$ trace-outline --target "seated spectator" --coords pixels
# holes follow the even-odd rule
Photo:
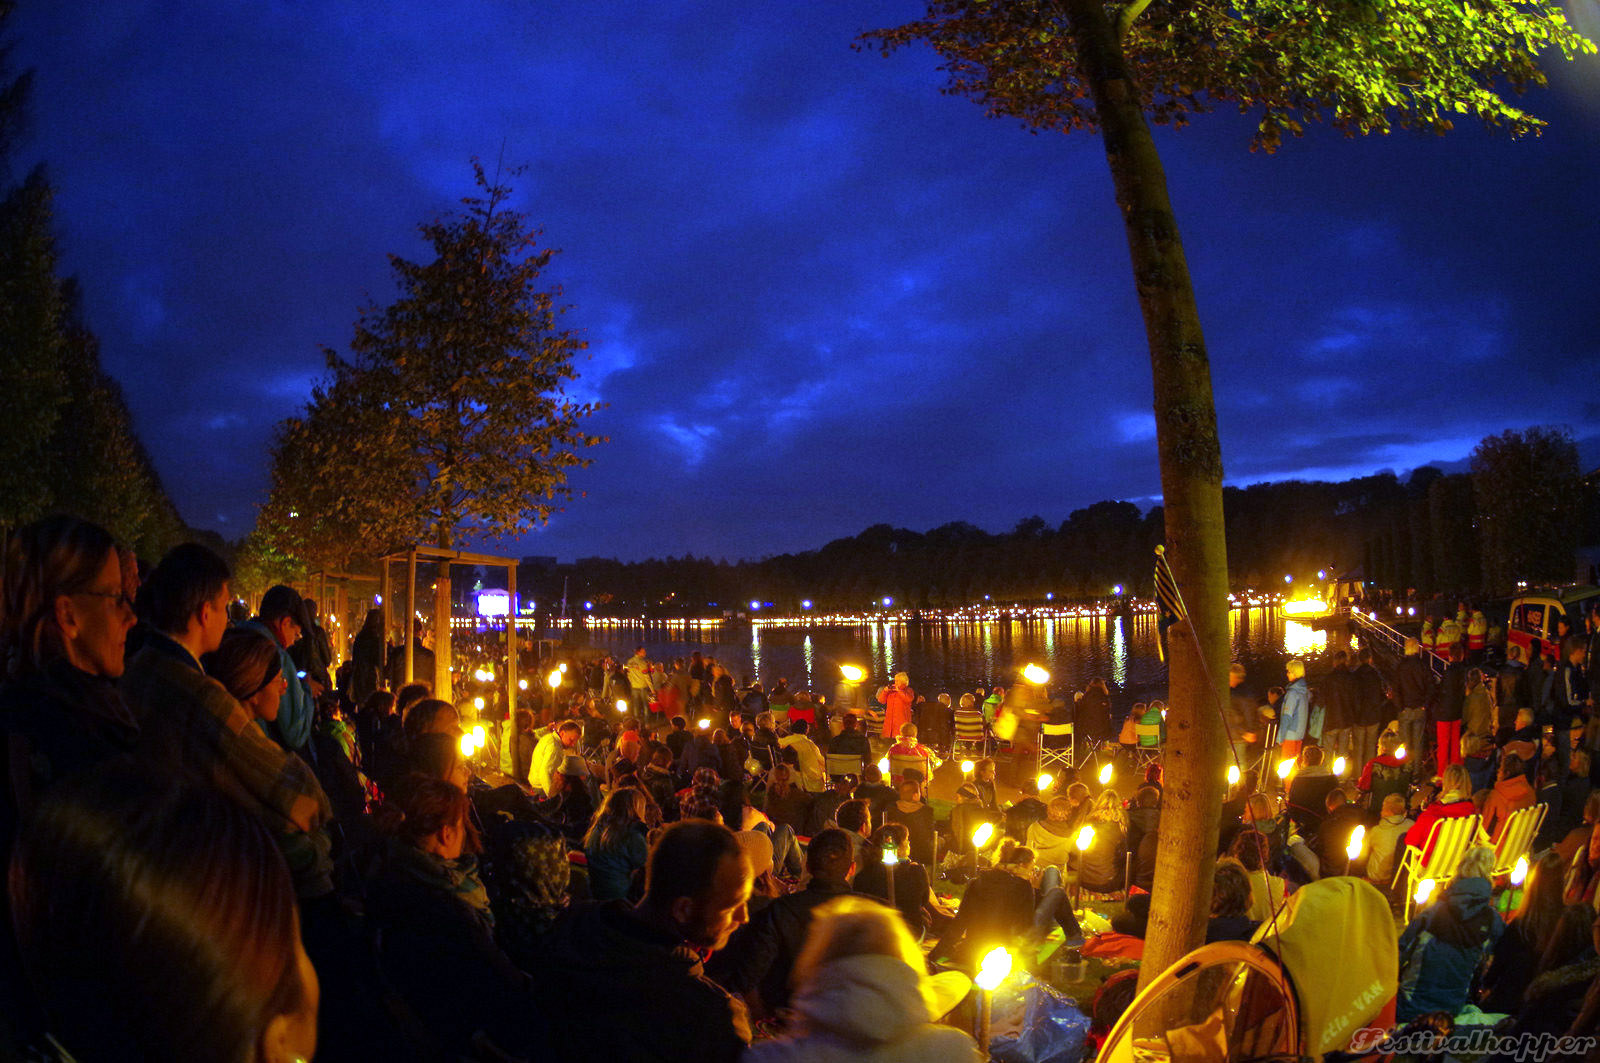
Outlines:
[[[1467,768],[1469,777],[1474,792],[1487,789],[1493,785],[1496,775],[1495,761],[1496,751],[1484,737],[1476,735],[1464,735],[1461,740],[1461,753],[1463,766]]]
[[[1094,838],[1088,849],[1075,855],[1080,888],[1097,893],[1109,893],[1123,890],[1127,886],[1125,861],[1128,818],[1115,791],[1107,788],[1096,797],[1084,822],[1094,828]]]
[[[1565,865],[1555,853],[1545,853],[1529,870],[1519,905],[1508,917],[1505,931],[1496,944],[1480,983],[1480,1006],[1485,1012],[1510,1014],[1518,1010],[1524,992],[1534,977],[1540,960],[1550,942],[1564,907],[1562,896]]]
[[[1028,828],[1025,840],[1027,845],[1036,854],[1036,864],[1042,868],[1052,866],[1065,869],[1074,850],[1076,825],[1073,821],[1074,804],[1069,796],[1056,796],[1048,802],[1046,819],[1031,824]]]
[[[669,810],[674,819],[676,815],[675,793],[677,788],[671,771],[672,755],[670,747],[664,744],[657,744],[651,753],[648,762],[638,776],[639,781],[654,804],[666,814]]]
[[[687,721],[682,715],[671,717],[670,724],[670,730],[664,740],[672,754],[672,758],[675,763],[682,761],[685,749],[692,738],[687,729]]]
[[[1494,862],[1494,850],[1483,845],[1468,850],[1462,857],[1456,874],[1431,905],[1413,918],[1398,940],[1402,962],[1395,1018],[1403,1023],[1439,1010],[1454,1015],[1466,1005],[1474,972],[1502,935],[1503,924],[1493,905],[1490,877]],[[1451,765],[1447,771],[1462,770],[1460,765]]]
[[[1048,807],[1040,797],[1036,777],[1025,777],[1018,783],[1019,798],[1006,809],[1003,816],[1005,833],[1020,842],[1025,841],[1029,827],[1047,817]]]
[[[446,1053],[467,1054],[476,1035],[486,1034],[500,1049],[520,1055],[540,1039],[530,979],[501,952],[493,937],[493,918],[475,858],[480,842],[468,814],[468,797],[453,784],[436,779],[418,781],[405,796],[395,836],[369,892],[368,916],[382,935],[380,963],[387,979]]]
[[[1569,864],[1580,850],[1586,847],[1600,817],[1600,790],[1595,790],[1588,795],[1583,804],[1581,822],[1566,833],[1554,847],[1563,859],[1563,866]]]
[[[1572,1027],[1600,974],[1600,959],[1596,953],[1600,945],[1600,927],[1591,904],[1565,906],[1540,958],[1535,974],[1524,993],[1516,1024],[1510,1032],[1512,1037],[1563,1036]]]
[[[878,829],[873,835],[866,850],[868,862],[857,870],[853,882],[853,891],[880,899],[900,912],[912,934],[919,939],[929,926],[930,913],[948,919],[954,915],[934,895],[926,866],[910,857],[909,833],[903,824],[889,823]],[[889,897],[884,853],[889,850],[895,851],[897,862],[894,871],[894,897]]]
[[[1402,800],[1409,794],[1412,782],[1410,759],[1397,756],[1401,742],[1399,734],[1388,730],[1378,737],[1378,755],[1368,762],[1363,769],[1358,782],[1358,788],[1366,797],[1365,806],[1369,814],[1377,814],[1383,809],[1387,795],[1400,793]]]
[[[803,720],[791,720],[791,733],[777,740],[780,748],[793,754],[797,758],[801,784],[805,790],[813,794],[820,793],[825,789],[824,762],[821,752],[808,735],[809,725]]]
[[[882,825],[883,815],[889,806],[897,800],[898,796],[897,790],[884,782],[883,773],[876,764],[869,763],[864,770],[861,784],[856,788],[854,796],[868,801],[871,811],[874,825]]]
[[[833,755],[849,755],[859,759],[862,771],[873,759],[868,736],[861,731],[859,717],[852,713],[845,716],[841,721],[841,729],[839,734],[832,737],[828,746],[828,754]]]
[[[1348,856],[1347,848],[1356,828],[1365,826],[1365,814],[1360,807],[1349,802],[1343,787],[1334,787],[1325,798],[1326,813],[1319,827],[1314,846],[1322,876],[1350,873],[1348,868],[1359,868],[1358,864]]]
[[[874,857],[869,848],[869,839],[871,834],[870,813],[865,801],[854,799],[841,805],[836,816],[837,829],[841,830],[851,839],[854,849],[852,861],[857,871],[866,866]]]
[[[1272,800],[1266,794],[1254,793],[1249,796],[1245,804],[1244,821],[1238,838],[1250,834],[1258,836],[1252,842],[1264,847],[1265,853],[1264,866],[1271,868],[1277,867],[1287,845],[1283,825],[1273,813]]]
[[[561,833],[539,823],[515,821],[496,832],[497,843],[494,861],[499,888],[491,894],[491,908],[495,918],[495,939],[515,965],[523,971],[537,970],[546,936],[568,904],[571,873],[568,841]]]
[[[1326,796],[1340,782],[1324,762],[1324,752],[1320,746],[1307,746],[1300,750],[1296,769],[1289,782],[1286,797],[1287,810],[1292,823],[1304,837],[1313,837],[1326,811]]]
[[[563,720],[556,728],[543,734],[537,743],[533,756],[528,783],[535,792],[548,797],[554,794],[556,783],[555,777],[560,774],[568,756],[577,753],[582,729],[576,721]]]
[[[1250,875],[1238,861],[1225,858],[1217,862],[1214,872],[1212,905],[1205,938],[1206,943],[1230,940],[1248,941],[1254,934],[1259,921],[1250,918],[1252,903]]]
[[[1001,815],[983,806],[979,791],[975,784],[969,782],[959,785],[955,792],[956,804],[952,807],[949,820],[950,839],[948,851],[964,856],[970,855],[973,849],[972,836],[981,824],[987,823],[997,831],[1001,822]]]
[[[916,757],[931,764],[935,758],[932,751],[918,740],[918,729],[916,724],[907,722],[899,728],[899,735],[895,743],[890,747],[888,755],[892,757]]]
[[[1039,889],[1034,887],[1033,852],[1009,839],[1002,841],[993,866],[980,872],[967,888],[955,917],[931,952],[930,959],[948,958],[957,966],[975,968],[984,953],[998,942],[1010,943],[1022,937],[1038,941],[1054,926],[1060,925],[1067,941],[1081,941],[1082,933],[1060,883],[1060,876],[1051,868],[1038,875]]]
[[[1435,823],[1441,820],[1473,815],[1477,811],[1471,799],[1470,780],[1464,766],[1452,763],[1444,772],[1440,791],[1436,799],[1424,807],[1406,836],[1406,845],[1416,848],[1425,848],[1424,857],[1431,855],[1430,834]]]
[[[1579,850],[1570,867],[1566,880],[1565,901],[1569,904],[1595,904],[1597,884],[1600,884],[1600,828],[1591,833],[1586,845]]]
[[[1133,886],[1148,892],[1153,888],[1160,817],[1161,790],[1145,783],[1134,795],[1127,816],[1128,821],[1127,850],[1133,857]]]
[[[642,876],[648,857],[645,798],[641,790],[620,787],[608,794],[583,839],[591,896],[596,901],[622,900],[637,896],[636,883],[642,886]]]
[[[763,801],[764,810],[775,825],[787,825],[798,834],[805,831],[813,796],[797,785],[795,770],[786,764],[779,764],[769,773]]]
[[[1387,892],[1394,880],[1399,850],[1414,821],[1407,816],[1404,796],[1391,792],[1384,799],[1380,819],[1367,836],[1368,855],[1366,869],[1367,880]]]
[[[812,801],[804,827],[800,832],[808,836],[814,835],[829,826],[834,825],[834,817],[839,806],[853,797],[857,781],[853,775],[845,774],[831,776],[831,788],[815,797]]]
[[[922,1063],[977,1063],[982,1058],[970,1037],[959,1029],[937,1023],[955,994],[940,992],[926,973],[922,955],[901,921],[888,909],[860,898],[839,898],[818,910],[794,969],[796,1026],[791,1034],[755,1045],[745,1057],[746,1063],[841,1063],[852,1061],[918,1060]]]
[[[1501,830],[1512,813],[1534,805],[1534,793],[1526,778],[1521,759],[1514,754],[1506,754],[1501,761],[1499,776],[1485,804],[1483,816],[1483,827],[1493,841],[1498,842]]]
[[[814,910],[830,900],[849,893],[855,850],[850,838],[841,830],[831,828],[813,837],[806,852],[807,888],[793,894],[777,897],[731,937],[727,947],[710,959],[706,972],[720,985],[745,998],[757,1015],[773,1015],[789,1005],[791,988],[790,975],[804,941]]]
[[[933,809],[921,799],[921,785],[913,780],[903,780],[898,784],[899,800],[884,812],[885,824],[897,823],[905,826],[909,832],[911,859],[925,866],[934,866],[937,858],[936,849],[935,817]]]
[[[752,871],[733,833],[714,823],[691,821],[672,824],[662,831],[650,853],[643,899],[634,907],[618,902],[576,908],[561,917],[551,930],[544,968],[548,975],[541,998],[552,1014],[564,1017],[542,1045],[541,1058],[714,1063],[737,1063],[750,1040],[746,1007],[703,973],[704,957],[721,949],[746,919]],[[626,1002],[628,1021],[616,1021],[615,1002]]]
[[[979,801],[983,808],[996,813],[1001,812],[996,784],[996,762],[991,758],[985,757],[976,762],[971,783],[976,789]]]
[[[314,1055],[321,987],[301,942],[293,886],[270,832],[245,809],[209,787],[117,759],[61,782],[44,795],[15,849],[11,869],[11,905],[16,944],[42,1028],[56,1044],[39,1057],[101,1063],[128,1060],[286,1060]],[[198,1001],[207,1002],[203,1021],[195,1021]]]
[[[1230,852],[1245,871],[1250,887],[1250,906],[1245,915],[1258,923],[1270,920],[1285,903],[1286,883],[1281,877],[1268,873],[1269,846],[1264,835],[1256,831],[1240,831]]]

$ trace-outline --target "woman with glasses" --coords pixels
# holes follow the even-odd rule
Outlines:
[[[27,765],[26,771],[12,771],[0,805],[0,850],[7,854],[19,828],[44,791],[60,780],[96,766],[134,746],[139,730],[115,683],[123,671],[125,641],[135,618],[125,590],[123,567],[115,541],[103,528],[75,518],[55,515],[16,530],[6,545],[5,578],[0,594],[0,724],[9,765]]]

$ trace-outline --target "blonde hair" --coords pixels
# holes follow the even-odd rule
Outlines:
[[[1287,659],[1285,666],[1285,673],[1287,678],[1291,681],[1298,679],[1303,678],[1305,674],[1305,666],[1304,661],[1296,657]]]
[[[917,973],[925,973],[926,967],[922,951],[912,938],[898,912],[874,901],[858,896],[846,895],[818,907],[813,913],[805,942],[792,969],[791,984],[798,990],[816,978],[820,970],[831,962],[859,955],[881,955],[899,959]]]
[[[1049,820],[1058,822],[1068,820],[1075,806],[1074,802],[1067,796],[1056,796],[1050,800],[1047,806],[1047,816]]]
[[[1495,853],[1493,849],[1487,846],[1475,846],[1467,851],[1460,859],[1457,871],[1458,878],[1490,878],[1494,867]]]
[[[1440,800],[1452,794],[1456,794],[1456,800],[1460,800],[1470,798],[1473,792],[1470,776],[1463,764],[1451,764],[1445,770],[1442,776],[1440,792]]]
[[[1111,822],[1117,824],[1124,833],[1127,831],[1128,823],[1126,812],[1117,793],[1113,790],[1108,788],[1095,797],[1086,818],[1088,823]]]

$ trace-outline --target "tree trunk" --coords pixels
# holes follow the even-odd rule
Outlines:
[[[1139,982],[1145,986],[1179,957],[1202,943],[1209,914],[1221,802],[1225,795],[1225,741],[1218,707],[1228,663],[1227,564],[1222,501],[1222,466],[1208,363],[1196,303],[1159,156],[1119,42],[1101,0],[1066,0],[1075,48],[1099,116],[1103,141],[1126,231],[1151,360],[1168,558],[1189,612],[1190,622],[1171,628],[1165,781],[1154,895]]]
[[[434,606],[435,656],[434,697],[453,703],[451,675],[452,641],[452,622],[451,567],[448,561],[439,560],[436,565]],[[438,533],[438,546],[442,551],[451,547],[451,526],[441,520]]]

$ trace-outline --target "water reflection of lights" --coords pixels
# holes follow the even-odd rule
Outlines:
[[[760,677],[762,661],[761,646],[761,633],[759,627],[753,627],[751,632],[750,653],[752,668],[752,678]]]
[[[802,653],[806,675],[806,685],[809,689],[815,681],[814,667],[815,653],[812,638],[809,634],[804,637],[802,645]]]
[[[1327,647],[1327,632],[1315,630],[1310,624],[1299,621],[1286,619],[1284,623],[1284,652],[1291,656],[1300,656],[1319,652]]]
[[[1112,658],[1113,680],[1118,686],[1126,685],[1127,677],[1128,651],[1122,616],[1117,616],[1114,621],[1112,629]]]

